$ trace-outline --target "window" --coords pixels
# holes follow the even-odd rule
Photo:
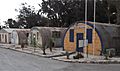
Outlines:
[[[92,33],[92,29],[87,29],[87,36],[86,34],[88,41],[88,43],[92,43],[92,38],[93,34]]]
[[[59,31],[52,31],[52,37],[55,38],[60,38],[62,36],[60,34],[62,33]]]
[[[29,37],[29,33],[27,33],[26,36]]]
[[[69,34],[69,40],[70,42],[74,42],[74,29],[70,29]]]

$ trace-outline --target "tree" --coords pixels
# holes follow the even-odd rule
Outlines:
[[[108,21],[108,15],[107,12],[108,14],[108,10],[107,7],[108,9],[108,5],[107,1],[97,1],[96,4],[96,21],[98,22],[107,23]]]
[[[84,0],[80,0],[82,1],[78,0],[77,1],[75,0],[76,1],[70,0],[42,0],[43,2],[42,3],[41,10],[42,14],[46,14],[49,19],[50,23],[50,26],[58,26],[56,27],[63,26],[68,26],[73,23],[77,21],[83,21],[84,19]]]
[[[42,2],[40,11],[48,17],[50,22],[51,22],[50,26],[68,26],[73,23],[77,21],[84,21],[85,15],[85,0],[41,0],[44,2]],[[111,2],[113,0],[97,0],[96,7],[96,22],[108,23],[112,23],[115,24],[116,22],[117,17],[115,13],[117,12],[116,5]],[[94,0],[88,0],[87,19],[89,21],[93,21],[94,17],[94,11],[93,13],[94,9],[93,10],[94,6]],[[118,3],[117,6],[119,5]]]
[[[34,6],[31,6],[26,3],[23,3],[21,4],[22,6],[23,7],[18,10],[15,11],[17,11],[21,14],[18,15],[18,23],[21,27],[26,28],[31,28],[35,26],[45,26],[48,21],[48,19],[43,16],[42,16],[35,10]]]
[[[96,21],[98,22],[107,23],[112,24],[110,23],[115,24],[116,22],[116,18],[117,20],[116,15],[115,13],[117,12],[116,7],[110,0],[101,0],[103,1],[99,0],[98,0],[96,4]]]
[[[116,1],[112,0],[107,1],[111,3],[110,4],[114,5],[113,9],[116,9],[115,16],[116,14],[116,20],[115,18],[116,24],[119,24],[120,26],[120,1],[114,0]]]
[[[10,18],[6,21],[4,21],[6,26],[9,28],[18,28],[18,25],[16,21],[11,18]]]

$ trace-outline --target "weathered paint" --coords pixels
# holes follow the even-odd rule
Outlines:
[[[77,23],[79,24],[70,27],[67,31],[64,38],[64,49],[67,51],[73,52],[76,51],[77,45],[79,45],[79,43],[75,41],[77,41],[77,34],[79,33],[83,33],[84,40],[85,38],[85,24],[83,23]],[[83,46],[84,48],[84,50],[83,53],[86,49],[86,47],[88,48],[88,53],[91,54],[93,53],[93,43],[94,41],[94,45],[95,55],[100,55],[100,53],[102,49],[102,45],[100,44],[102,44],[99,36],[97,31],[93,29],[93,27],[87,24],[87,29],[92,29],[92,35],[89,35],[93,37],[89,39],[93,39],[94,40],[90,41],[92,43],[88,43],[88,46],[87,46]],[[69,39],[70,34],[68,33],[70,33],[70,29],[74,29],[74,42],[70,42]],[[89,36],[88,34],[87,36]],[[94,34],[94,38],[93,36]]]
[[[17,32],[12,32],[11,43],[14,44],[19,44],[18,38],[19,40]]]
[[[63,37],[64,33],[65,35],[66,28],[50,27],[33,27],[31,30],[31,31],[28,41],[29,39],[29,44],[32,43],[33,39],[32,41],[33,37],[33,35],[37,36],[35,38],[35,42],[39,43],[39,45],[40,43],[42,47],[46,47],[46,45],[49,46],[47,45],[51,46],[52,45],[53,47],[53,44],[49,44],[51,43],[50,42],[52,39],[52,43],[54,43],[54,48],[55,47],[62,47],[63,45],[62,46]],[[54,32],[60,32],[60,36],[58,37],[54,37],[53,34],[54,36]],[[37,33],[38,33],[38,34],[37,35]]]
[[[30,29],[15,29],[17,30],[13,30],[11,34],[12,35],[11,38],[11,43],[14,44],[20,45],[24,43],[25,44],[29,43],[27,42],[28,36],[30,32]]]
[[[83,33],[77,33],[76,36],[76,51],[81,52],[83,52],[83,48],[84,46],[83,47],[84,43],[83,36],[84,38]]]
[[[7,33],[0,33],[1,37],[0,35],[0,43],[10,43],[10,40],[11,34]]]

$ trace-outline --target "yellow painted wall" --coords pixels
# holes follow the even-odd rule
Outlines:
[[[70,28],[67,32],[64,39],[64,49],[67,51],[71,52],[76,51],[76,34],[79,33],[83,33],[84,38],[85,40],[85,27],[84,29],[85,25],[86,24],[80,23],[78,25],[70,27]],[[92,38],[94,39],[92,43],[93,44],[88,44],[88,52],[89,54],[93,54],[93,49],[94,51],[95,56],[96,55],[100,55],[100,51],[102,47],[101,44],[100,39],[96,31],[92,33],[94,34],[92,35],[93,37]],[[74,42],[69,42],[69,31],[70,29],[74,29]],[[91,29],[90,28],[92,29],[92,26],[91,28],[88,24],[87,27],[87,28]],[[86,48],[84,48],[84,52],[86,52]],[[93,45],[94,42],[94,46]],[[92,48],[94,47],[94,49]],[[93,29],[93,31],[94,31],[94,30]],[[94,36],[95,36],[95,37],[94,38]]]

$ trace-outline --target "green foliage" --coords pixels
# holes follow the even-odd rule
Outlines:
[[[18,16],[18,23],[22,26],[26,28],[30,28],[34,26],[36,26],[40,24],[39,22],[40,22],[41,15],[40,15],[35,12],[35,8],[32,6],[26,4],[28,3],[22,3],[22,5],[21,3],[22,7],[23,8],[19,9],[19,13],[20,13]]]
[[[9,18],[6,22],[5,20],[5,25],[10,28],[17,28],[18,25],[16,21],[11,18]]]
[[[108,60],[110,58],[115,56],[115,52],[116,52],[114,48],[104,48],[104,50],[103,54],[106,60]]]
[[[18,28],[31,28],[35,26],[45,26],[46,24],[47,22],[48,24],[48,19],[45,17],[39,14],[38,11],[35,10],[34,6],[31,6],[26,3],[22,3],[21,6],[21,8],[17,10],[16,8],[16,11],[20,13],[19,14],[17,18],[18,18],[18,20],[16,24],[18,26],[20,27]]]
[[[116,18],[117,20],[116,15],[117,14],[112,14],[117,12],[116,8],[114,4],[110,3],[111,1],[104,0],[102,1],[97,1],[96,6],[96,21],[98,22],[107,23],[111,23],[115,24],[116,22]]]
[[[19,12],[18,19],[18,21],[12,20],[10,19],[5,22],[10,25],[8,26],[14,28],[30,28],[36,26],[44,26],[61,27],[67,27],[71,24],[77,21],[84,21],[85,15],[85,0],[42,0],[42,2],[43,3],[39,4],[40,8],[39,11],[36,11],[34,7],[35,6],[31,6],[26,3],[22,3],[21,6],[21,8],[15,10],[18,12]],[[119,18],[120,18],[119,14],[120,12],[119,5],[120,3],[116,1],[108,0],[95,0],[97,1],[96,4],[96,22],[109,23],[114,23],[112,24],[119,23]],[[87,20],[89,21],[93,21],[94,17],[94,8],[93,10],[94,6],[94,0],[88,0],[88,4],[86,5],[88,5]],[[114,13],[116,14],[113,14]]]
[[[40,12],[42,12],[42,14],[46,14],[50,21],[50,26],[68,26],[73,23],[77,21],[84,21],[85,11],[85,0],[41,0],[43,1],[41,7]],[[116,9],[115,5],[111,3],[109,2],[111,1],[104,0],[100,1],[102,0],[97,0],[96,5],[96,20],[97,22],[108,23],[108,22],[112,23],[116,23],[116,15],[114,15],[112,14],[117,12]],[[94,9],[93,10],[94,6],[94,0],[88,0],[88,7],[87,20],[89,21],[93,21],[94,17],[93,18],[94,11],[93,13]],[[109,10],[108,8],[109,6]]]
[[[71,0],[66,1],[68,0],[61,1],[63,0],[43,0],[41,8],[41,12],[44,14],[46,14],[50,21],[50,26],[58,26],[56,27],[63,26],[69,26],[70,24],[75,22],[78,21],[84,20],[84,0],[80,1],[80,0],[75,1]]]

